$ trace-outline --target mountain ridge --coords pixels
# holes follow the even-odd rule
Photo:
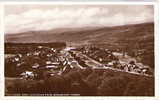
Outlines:
[[[16,34],[6,34],[5,37],[5,42],[24,43],[41,43],[58,42],[56,41],[63,42],[82,43],[80,42],[89,43],[99,43],[97,42],[103,43],[101,42],[106,43],[116,41],[120,39],[120,40],[124,40],[124,41],[131,38],[130,37],[132,37],[137,38],[142,36],[153,36],[154,29],[154,23],[144,23],[140,24],[134,24],[121,26],[109,27],[104,27],[90,28],[86,29],[88,28],[81,29],[83,28],[77,29],[67,29],[63,31],[59,29],[59,32],[58,30],[54,31],[55,30],[43,31],[32,31]],[[123,39],[120,38],[126,38],[124,39],[126,40]],[[131,39],[134,39],[132,38]]]

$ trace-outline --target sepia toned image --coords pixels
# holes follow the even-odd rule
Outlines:
[[[16,4],[12,5],[7,4],[4,6],[5,42],[5,65],[4,69],[5,75],[5,96],[154,96],[155,85],[154,84],[154,29],[154,9],[153,5],[109,5],[104,4],[92,5],[81,4],[75,5],[71,4],[67,5],[61,4],[57,5],[53,4],[38,5],[32,4],[28,5],[22,4]]]

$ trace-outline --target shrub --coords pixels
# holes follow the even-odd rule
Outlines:
[[[144,78],[140,79],[139,79],[135,81],[133,81],[128,84],[124,93],[125,96],[133,96],[131,95],[136,96],[153,96],[154,94],[154,84],[153,80],[148,79]]]
[[[108,77],[110,78],[105,78],[102,82],[100,86],[98,88],[98,95],[107,96],[122,96],[126,85],[127,84],[125,80],[124,82],[124,78],[120,77]]]

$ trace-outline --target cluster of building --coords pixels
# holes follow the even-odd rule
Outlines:
[[[26,79],[42,79],[48,76],[51,76],[57,74],[61,74],[65,72],[68,68],[70,68],[69,64],[67,60],[64,55],[61,54],[59,50],[52,48],[41,46],[37,46],[36,50],[29,52],[25,54],[18,54],[13,57],[7,59],[6,62],[12,64],[9,66],[11,66],[18,70],[16,70],[19,77]]]
[[[119,58],[115,56],[111,50],[99,48],[91,46],[83,47],[77,50],[78,51],[82,54],[86,56],[86,57],[83,56],[81,56],[72,50],[58,50],[53,48],[42,46],[37,46],[37,48],[33,51],[29,52],[25,54],[18,54],[15,56],[7,59],[6,62],[6,63],[10,63],[8,65],[13,67],[17,70],[16,71],[20,78],[21,77],[25,79],[43,79],[49,76],[58,75],[56,74],[60,75],[64,74],[68,72],[73,68],[82,69],[84,69],[88,67],[92,68],[94,67],[87,64],[87,61],[91,60],[89,59],[85,58],[88,57],[100,63],[105,67],[113,68],[127,72],[135,72],[141,74],[150,74],[150,71],[148,67],[141,67],[137,65],[134,61],[131,61],[128,63],[121,62]]]
[[[88,46],[80,48],[80,51],[84,54],[93,59],[101,63],[102,64],[106,67],[114,68],[127,72],[135,72],[135,73],[148,75],[152,74],[152,73],[149,67],[148,66],[144,66],[140,64],[139,64],[134,61],[133,60],[128,62],[129,63],[121,61],[120,60],[117,56],[116,57],[113,53],[113,51],[106,49],[100,48],[93,46]]]

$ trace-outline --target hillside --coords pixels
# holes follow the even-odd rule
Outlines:
[[[74,28],[76,29],[66,28],[53,30],[43,31],[33,31],[21,33],[13,34],[9,34],[5,35],[5,42],[25,43],[38,43],[61,42],[65,42],[74,46],[78,45],[82,45],[93,44],[99,46],[103,48],[115,49],[119,49],[123,51],[125,51],[131,56],[138,58],[139,61],[154,68],[154,23],[144,23],[140,24],[137,24],[120,26],[110,27],[106,27],[98,28],[100,27],[88,28]]]
[[[54,96],[54,94],[57,94],[57,96],[61,96],[60,93],[64,94],[68,94],[68,96],[71,96],[71,94],[77,94],[77,96],[154,96],[154,77],[148,77],[140,76],[132,74],[124,73],[119,72],[110,70],[90,70],[92,69],[80,70],[72,69],[71,71],[66,74],[62,76],[56,75],[47,79],[43,80],[25,80],[17,78],[5,78],[6,85],[4,86],[8,89],[6,89],[6,96],[10,96],[23,93],[27,95],[28,96],[41,95],[38,93],[45,94],[50,94],[47,96]]]
[[[22,42],[26,43],[31,42],[38,42],[36,43],[43,42],[49,42],[62,41],[79,43],[84,42],[95,43],[112,43],[119,42],[119,40],[123,42],[127,42],[127,40],[137,39],[141,39],[145,38],[142,36],[144,36],[147,38],[153,36],[153,31],[154,31],[153,27],[153,23],[146,23],[142,24],[129,25],[112,27],[94,28],[87,28],[89,29],[83,28],[85,29],[80,28],[74,29],[59,29],[47,31],[33,31],[21,33],[15,34],[9,34],[5,35],[5,41],[8,42]]]

